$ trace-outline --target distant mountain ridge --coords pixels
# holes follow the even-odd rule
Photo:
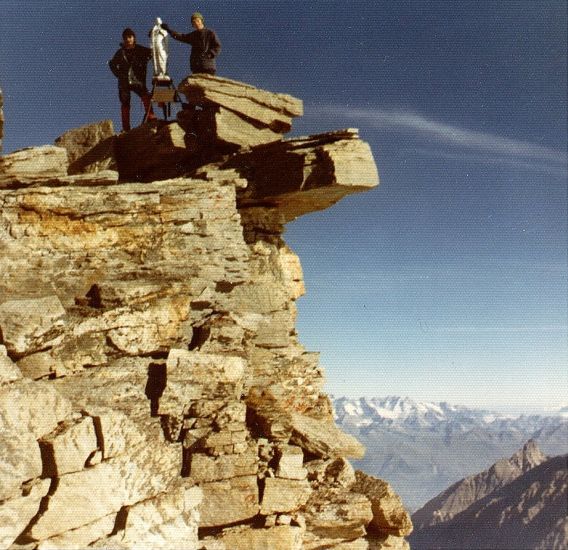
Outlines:
[[[389,480],[411,510],[415,510],[457,481],[488,468],[497,461],[514,453],[529,439],[534,439],[546,455],[553,456],[568,453],[568,420],[560,410],[556,416],[529,415],[513,416],[446,403],[419,402],[405,397],[391,396],[385,397],[355,399],[343,397],[332,399],[337,423],[346,431],[356,436],[368,449],[364,459],[355,463],[362,470]]]
[[[433,427],[442,422],[447,423],[454,423],[454,427],[459,427],[464,430],[470,428],[482,426],[491,427],[499,431],[510,428],[537,429],[541,428],[545,425],[556,424],[558,418],[568,418],[568,407],[560,408],[557,414],[549,415],[506,415],[487,410],[471,408],[465,406],[450,404],[446,402],[424,402],[416,401],[407,397],[393,396],[370,398],[363,397],[354,399],[345,397],[333,398],[334,407],[336,418],[342,423],[347,423],[360,428],[376,424],[400,427],[414,428]]]
[[[532,439],[509,459],[500,460],[485,471],[461,480],[430,501],[412,516],[415,530],[410,539],[411,546],[414,550],[429,549],[481,548],[508,549],[560,550],[568,547],[568,455],[546,458]]]
[[[413,524],[417,530],[448,521],[479,500],[516,479],[540,464],[547,461],[549,457],[543,454],[534,440],[529,440],[523,447],[508,459],[502,459],[498,461],[485,471],[468,477],[457,482],[429,502],[412,516]]]

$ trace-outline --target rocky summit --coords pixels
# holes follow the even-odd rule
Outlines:
[[[299,216],[330,206],[348,194],[372,189],[379,181],[371,151],[352,128],[303,138],[284,139],[294,117],[302,115],[302,101],[230,80],[199,75],[188,79],[180,89],[188,100],[174,121],[156,121],[116,136],[109,120],[68,131],[53,144],[21,150],[0,157],[0,493],[0,548],[92,548],[276,549],[404,549],[413,524],[398,497],[386,482],[355,472],[347,458],[362,458],[364,446],[335,426],[329,398],[322,392],[323,376],[316,353],[303,349],[295,329],[296,301],[304,292],[300,261],[281,238],[285,223]]]

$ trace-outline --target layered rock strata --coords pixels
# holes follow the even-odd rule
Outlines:
[[[302,348],[295,329],[296,301],[304,292],[300,261],[282,240],[283,224],[301,214],[329,206],[347,194],[374,187],[378,181],[371,152],[353,130],[250,147],[247,141],[228,153],[223,136],[209,142],[206,149],[195,149],[179,124],[159,122],[116,137],[109,134],[107,123],[68,132],[53,145],[13,153],[0,159],[1,250],[0,309],[0,488],[0,539],[2,547],[51,548],[99,547],[103,548],[172,547],[201,549],[404,548],[410,526],[403,508],[393,512],[393,496],[358,478],[346,458],[363,456],[363,446],[335,426],[317,355]],[[226,109],[250,102],[255,93],[276,106],[283,97],[251,89],[239,99],[225,79],[207,79],[202,98]],[[271,130],[280,133],[287,128],[281,116]],[[154,141],[140,138],[153,133]]]

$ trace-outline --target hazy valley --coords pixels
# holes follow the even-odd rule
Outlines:
[[[530,439],[534,439],[545,455],[553,456],[568,453],[568,420],[560,410],[557,416],[542,416],[536,415],[511,417],[484,410],[443,403],[416,402],[408,398],[388,397],[351,399],[336,397],[333,401],[337,423],[346,431],[356,436],[367,448],[366,456],[355,465],[370,474],[388,479],[410,510],[414,511],[454,483],[465,477],[487,469],[498,460],[511,456]]]

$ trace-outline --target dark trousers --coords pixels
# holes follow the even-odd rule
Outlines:
[[[118,90],[119,92],[119,98],[121,105],[121,119],[123,132],[130,130],[130,104],[131,92],[133,92],[140,97],[144,107],[145,113],[149,113],[148,118],[152,119],[155,118],[151,104],[151,96],[147,89],[142,86],[124,85],[120,85]]]

